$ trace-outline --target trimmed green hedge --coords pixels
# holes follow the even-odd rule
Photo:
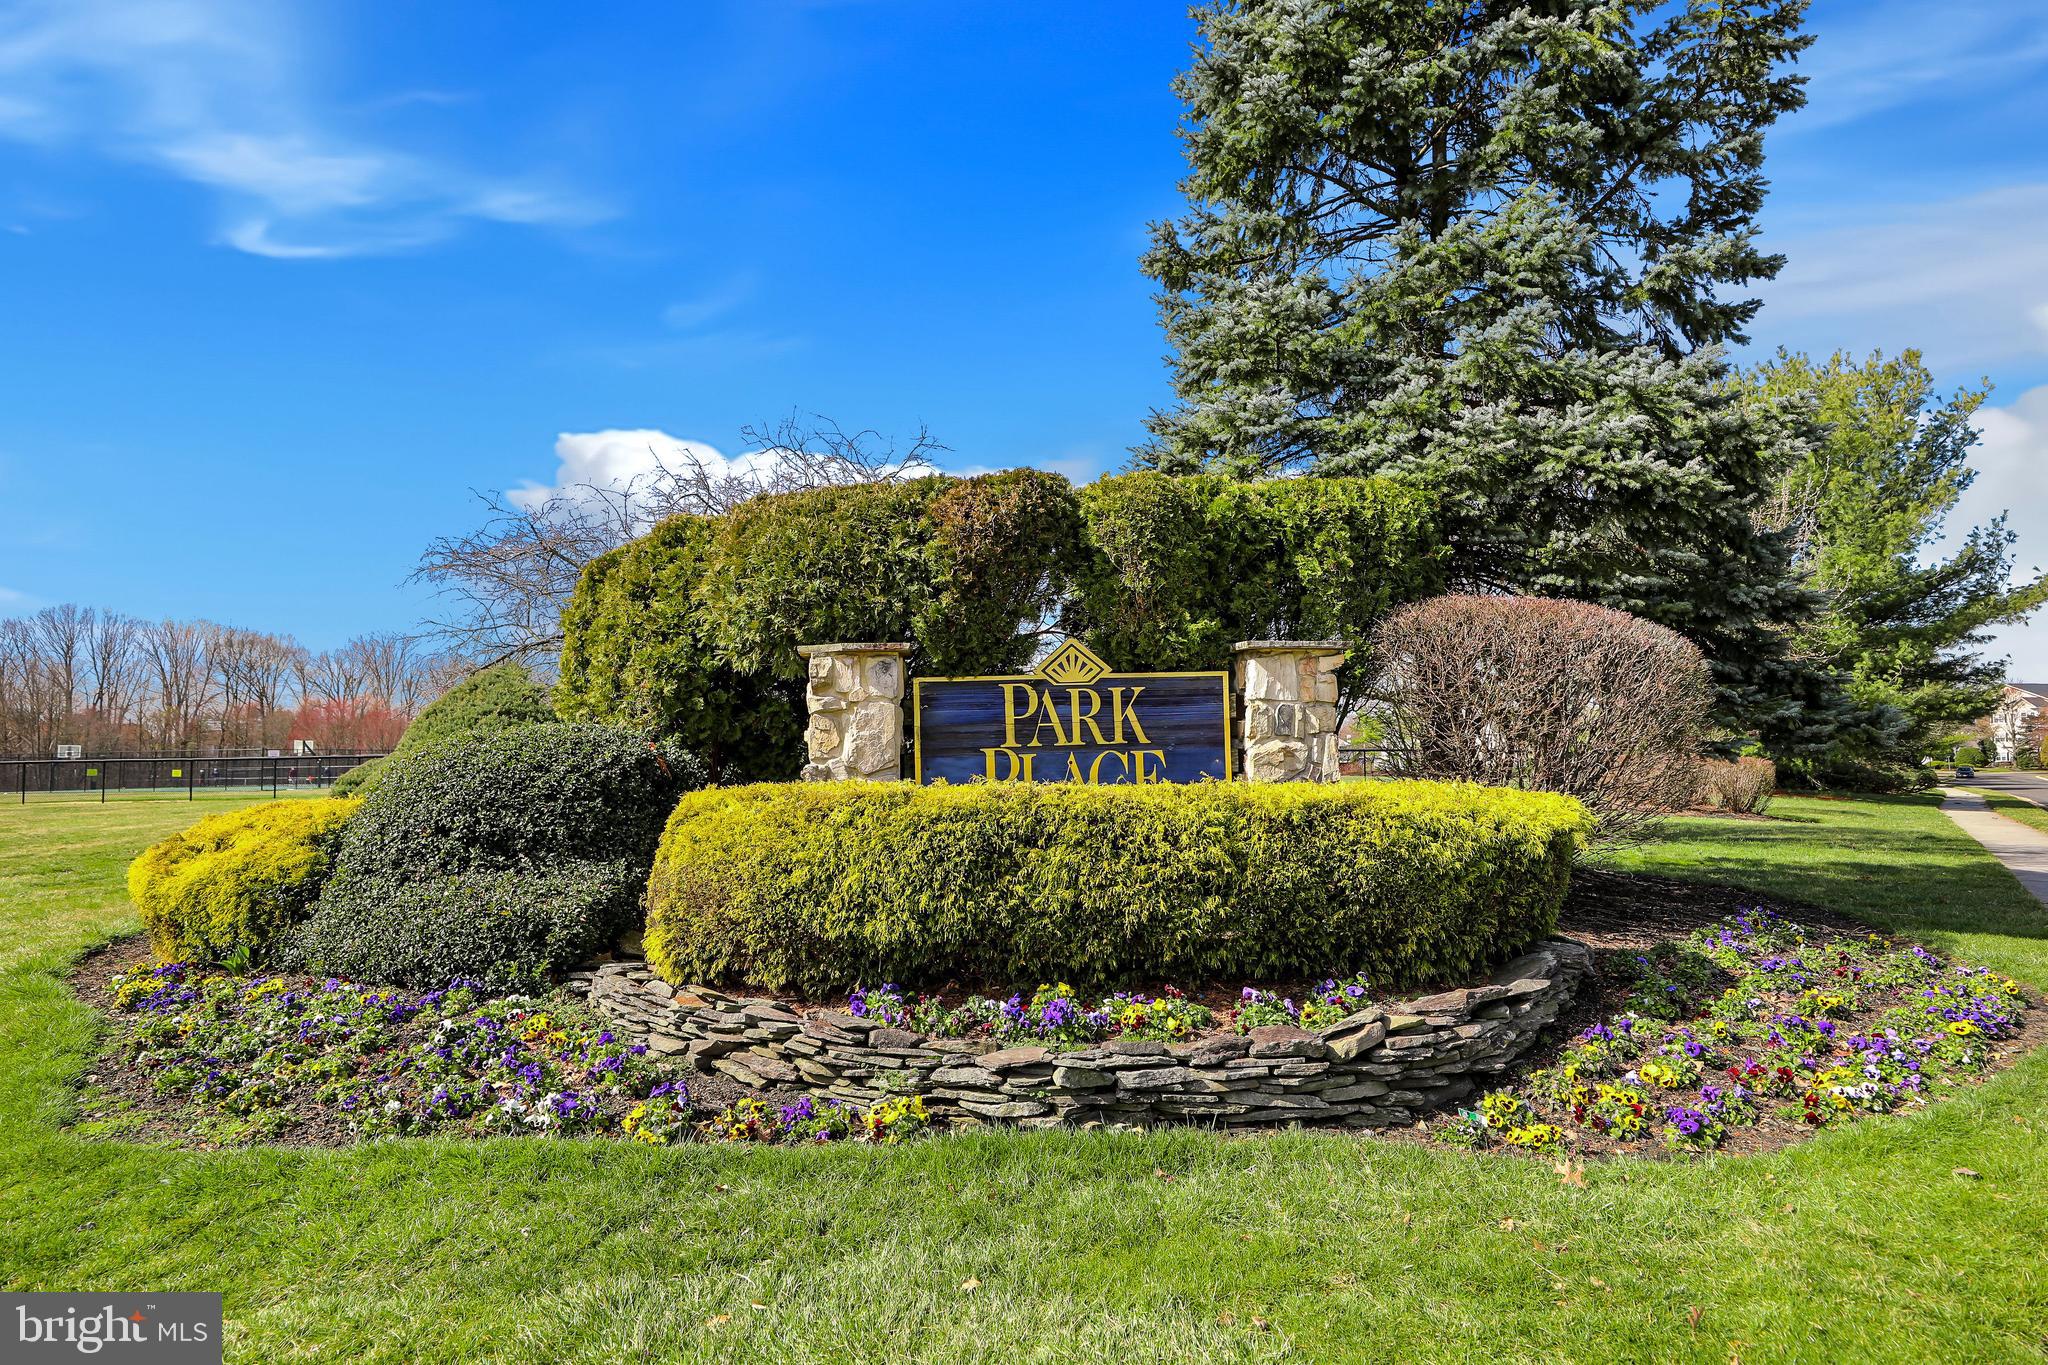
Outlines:
[[[243,950],[261,960],[278,937],[307,914],[330,872],[344,826],[361,803],[346,799],[296,799],[272,802],[211,816],[151,846],[130,865],[127,885],[160,959],[215,961]]]
[[[933,984],[955,978],[998,984],[1059,980],[1090,984],[1280,978],[1366,971],[1391,984],[1462,975],[1553,930],[1575,851],[1592,827],[1588,812],[1572,798],[1450,783],[1377,782],[1324,785],[1213,784],[1124,788],[1048,785],[769,784],[699,792],[681,800],[665,831],[649,887],[646,953],[666,980],[829,993],[880,980]]]
[[[291,961],[308,970],[409,985],[438,985],[465,974],[506,986],[572,967],[606,947],[632,920],[663,825],[679,794],[704,782],[704,768],[692,755],[617,727],[554,723],[525,725],[391,755],[341,841],[334,874],[291,947]]]
[[[315,913],[296,933],[293,956],[320,971],[354,979],[425,988],[445,986],[458,977],[474,978],[492,989],[537,989],[550,974],[588,959],[632,924],[644,881],[643,867],[626,861],[592,862],[569,860],[551,866],[474,870],[408,884],[383,877],[350,879],[322,897]]]
[[[1101,479],[1077,490],[1089,543],[1066,624],[1104,658],[1127,669],[1210,670],[1229,667],[1235,641],[1261,638],[1348,639],[1354,661],[1363,661],[1372,629],[1386,611],[1443,591],[1447,553],[1432,496],[1383,478],[1316,477],[1244,481],[1218,475],[1176,476],[1142,472]],[[1348,685],[1362,688],[1370,670],[1354,667],[1346,672]]]
[[[982,674],[1014,670],[1028,659],[1033,641],[1023,630],[1051,608],[1063,561],[1076,543],[1073,492],[1058,475],[1023,469],[964,479],[941,476],[818,489],[753,499],[721,518],[679,516],[585,566],[563,618],[564,640],[555,704],[564,719],[613,721],[656,729],[701,754],[723,778],[794,777],[802,761],[804,666],[795,651],[799,644],[854,640],[901,640],[914,644],[913,666],[930,674]]]

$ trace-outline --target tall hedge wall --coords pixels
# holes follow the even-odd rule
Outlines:
[[[563,718],[651,726],[705,757],[722,780],[793,778],[800,765],[804,708],[799,643],[897,639],[913,643],[912,670],[927,675],[1007,673],[1028,664],[1043,624],[1059,623],[1124,668],[1221,668],[1234,640],[1274,635],[1364,638],[1387,608],[1440,590],[1442,549],[1427,495],[1381,480],[1307,478],[1252,484],[1146,473],[1106,479],[1078,490],[1045,471],[1017,470],[973,478],[934,477],[759,498],[720,518],[677,517],[586,567],[567,612],[556,708]]]
[[[1446,553],[1430,496],[1380,478],[1306,478],[1246,482],[1219,476],[1175,476],[1145,472],[1102,479],[1078,490],[1089,545],[1067,622],[1104,658],[1124,665],[1183,670],[1224,668],[1236,641],[1260,638],[1348,638],[1361,655],[1372,627],[1388,610],[1442,591]]]
[[[940,983],[953,978],[1004,986],[1057,980],[1112,985],[1370,972],[1390,985],[1458,975],[1551,931],[1590,815],[1573,798],[1460,784],[1392,783],[1101,787],[1017,784],[917,787],[905,784],[803,783],[706,790],[683,797],[667,825],[649,885],[646,953],[666,980],[829,993],[873,982]]]
[[[680,515],[663,522],[645,536],[586,565],[563,619],[564,645],[555,699],[557,712],[567,721],[620,723],[665,734],[705,759],[716,773],[766,779],[794,777],[801,764],[802,690],[766,672],[735,669],[719,659],[698,605],[698,590],[718,527],[714,519]]]
[[[796,645],[841,640],[907,640],[915,646],[912,668],[938,673],[990,673],[1018,668],[1031,653],[1026,628],[1052,610],[1077,538],[1073,492],[1061,477],[1033,469],[970,478],[932,477],[759,498],[720,518],[677,517],[586,567],[564,619],[565,643],[555,705],[565,719],[614,721],[653,727],[702,755],[723,778],[793,778],[801,764],[803,672]]]

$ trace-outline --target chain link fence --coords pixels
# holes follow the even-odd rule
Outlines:
[[[383,754],[260,757],[0,759],[0,800],[97,800],[146,798],[197,800],[202,796],[272,794],[323,789],[351,768]]]

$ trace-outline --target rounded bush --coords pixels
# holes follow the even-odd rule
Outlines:
[[[533,680],[526,668],[516,663],[503,663],[475,672],[423,709],[406,729],[393,752],[398,755],[425,747],[494,733],[519,725],[553,722],[555,715],[549,692]],[[336,796],[362,793],[378,780],[388,759],[373,759],[341,773],[331,789]]]
[[[1387,758],[1399,776],[1467,781],[1570,794],[1595,811],[1604,841],[1640,836],[1655,817],[1690,804],[1697,794],[1697,755],[1714,701],[1712,673],[1698,646],[1663,625],[1587,602],[1526,596],[1457,594],[1417,603],[1389,615],[1375,631],[1372,649],[1380,674],[1373,687],[1386,729]]]
[[[348,797],[360,795],[366,786],[371,783],[386,760],[382,758],[373,758],[344,771],[337,777],[330,788],[330,794],[335,797]]]
[[[768,784],[696,793],[680,801],[665,831],[648,890],[646,953],[665,980],[826,993],[887,979],[916,983],[961,979],[1000,984],[1044,980],[1113,984],[1367,973],[1392,984],[1466,973],[1553,930],[1575,850],[1593,827],[1589,812],[1574,798],[1457,784],[1390,782],[1121,788],[1047,785]]]
[[[677,795],[703,783],[701,764],[679,749],[651,744],[630,730],[609,726],[554,723],[522,726],[391,756],[363,801],[361,813],[348,829],[338,857],[338,879],[382,877],[398,882],[422,881],[457,872],[573,860],[648,863]]]
[[[127,884],[159,957],[168,960],[218,960],[244,950],[255,960],[264,957],[280,934],[306,915],[330,872],[344,826],[361,803],[354,800],[328,798],[271,802],[209,817],[149,848],[130,865]]]
[[[521,726],[391,756],[340,844],[334,875],[294,947],[293,960],[305,969],[402,984],[438,985],[459,974],[502,985],[527,983],[533,974],[562,971],[600,950],[631,922],[664,821],[680,792],[702,784],[704,770],[692,756],[616,727],[558,724]]]
[[[556,719],[548,690],[533,680],[527,669],[516,663],[503,663],[474,672],[426,707],[411,721],[394,752],[403,752],[427,745],[487,734],[525,724],[548,723]]]
[[[603,950],[633,920],[644,880],[643,868],[632,863],[570,861],[553,865],[467,871],[410,884],[381,877],[358,878],[332,888],[293,938],[292,960],[313,970],[354,979],[424,988],[443,986],[456,977],[471,977],[494,989],[530,988]]]

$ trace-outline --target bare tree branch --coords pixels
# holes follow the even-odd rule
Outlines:
[[[947,449],[921,425],[906,446],[869,428],[850,433],[832,419],[791,413],[776,421],[748,425],[741,433],[748,452],[721,463],[688,446],[666,451],[649,448],[650,468],[618,484],[582,482],[536,496],[494,490],[475,494],[486,511],[482,526],[462,535],[441,537],[429,544],[407,581],[431,585],[447,609],[423,621],[421,634],[479,667],[514,659],[545,674],[562,644],[561,617],[584,565],[675,515],[720,516],[759,496],[911,478],[934,471],[933,457]]]

